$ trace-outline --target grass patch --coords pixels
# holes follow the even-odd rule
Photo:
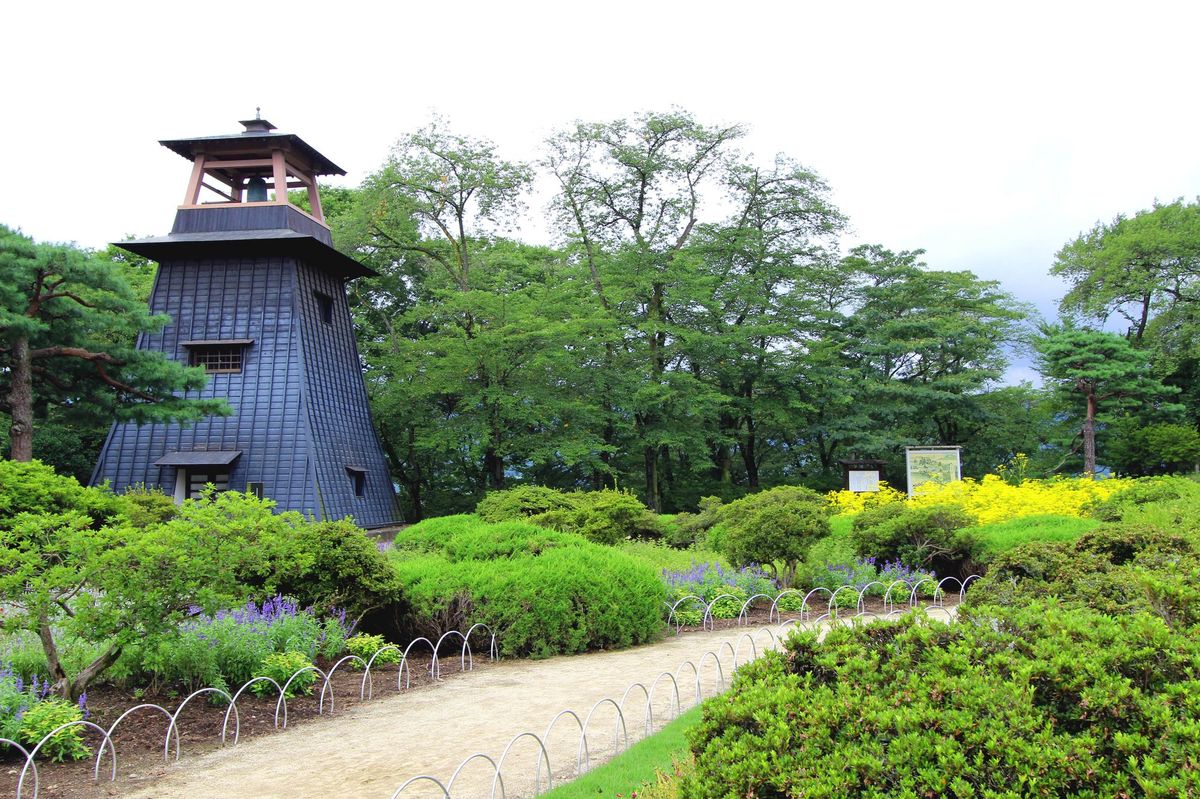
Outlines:
[[[1036,541],[1059,542],[1070,542],[1099,525],[1099,521],[1068,516],[1045,514],[1017,518],[995,523],[966,528],[963,532],[977,539],[977,555],[986,561],[1019,545]]]
[[[636,540],[621,542],[616,548],[658,570],[677,571],[684,571],[699,563],[718,563],[724,568],[730,567],[727,559],[715,551],[694,547],[683,549],[677,549],[660,542]]]
[[[850,534],[855,516],[848,514],[841,514],[836,516],[831,517],[830,522],[831,533],[830,537],[837,538],[848,538]]]
[[[639,742],[609,762],[590,771],[572,782],[541,795],[547,799],[594,799],[599,796],[608,799],[618,796],[631,797],[634,791],[641,793],[644,787],[657,782],[659,773],[673,773],[674,762],[684,756],[687,750],[685,733],[701,721],[701,706],[696,706],[672,721],[656,734]]]

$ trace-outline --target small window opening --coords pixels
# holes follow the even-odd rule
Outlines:
[[[258,499],[262,499],[264,494],[264,484],[261,482],[247,482],[247,492]]]
[[[333,298],[320,292],[313,292],[318,305],[319,314],[322,322],[326,324],[332,324],[333,320]]]
[[[244,345],[233,345],[229,346],[212,345],[190,347],[189,364],[193,366],[200,366],[210,373],[237,373],[242,371],[243,365]]]
[[[365,497],[365,489],[366,471],[360,468],[347,466],[346,470],[351,480],[354,497]]]
[[[208,484],[212,484],[217,492],[223,492],[229,489],[230,470],[224,469],[201,468],[187,470],[187,496],[192,499],[198,499]]]

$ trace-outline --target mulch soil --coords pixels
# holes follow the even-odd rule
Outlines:
[[[93,753],[92,759],[58,764],[38,758],[39,799],[94,799],[121,795],[123,786],[147,784],[165,774],[171,766],[162,757],[169,719],[154,708],[141,708],[122,721],[113,736],[118,758],[117,781],[110,783],[111,759],[107,751],[101,763],[99,782],[93,781],[93,770],[101,736],[88,728],[83,734]],[[178,720],[180,759],[222,747],[221,731],[226,705],[216,706],[203,695],[188,702]],[[170,690],[151,695],[102,684],[88,691],[89,721],[107,730],[125,711],[141,704],[154,703],[174,713],[188,692]],[[276,727],[275,718],[277,696],[258,697],[248,691],[237,699],[240,740],[262,735],[288,733]],[[375,666],[372,670],[372,697],[379,698],[435,686],[430,674],[431,656],[410,658],[410,686],[397,688],[399,673],[398,665]],[[363,671],[351,669],[348,662],[339,667],[330,683],[334,697],[333,711],[339,714],[367,700],[358,699]],[[318,692],[322,683],[319,677],[312,694],[287,700],[287,728],[301,727],[319,716]],[[14,796],[25,758],[12,749],[0,755],[0,797]],[[751,633],[770,624],[769,606],[751,608],[741,627]],[[459,653],[442,654],[440,672],[443,680],[461,670]],[[709,629],[737,629],[739,619],[713,619]],[[886,614],[880,599],[867,600],[865,610],[881,617]],[[33,775],[30,769],[21,795],[33,797]],[[486,668],[489,662],[486,655],[474,657],[474,668]],[[231,717],[225,745],[232,745],[235,725]],[[840,618],[846,621],[855,615],[855,608],[842,608]],[[781,612],[782,620],[800,619],[800,613]],[[946,596],[945,608],[957,604],[957,595]],[[702,631],[702,625],[683,626],[681,632]],[[823,607],[803,620],[813,621],[824,612]],[[325,670],[333,663],[317,662]],[[330,714],[327,692],[325,714]]]
[[[91,799],[121,795],[123,785],[150,783],[167,772],[171,765],[162,759],[169,719],[158,710],[143,707],[123,720],[112,735],[118,758],[117,782],[110,782],[112,762],[107,750],[101,762],[99,783],[92,780],[101,735],[85,727],[84,738],[94,754],[87,760],[53,764],[39,757],[37,763],[40,784],[39,799]],[[125,711],[141,704],[154,703],[174,713],[189,693],[185,690],[137,694],[130,690],[104,685],[88,690],[88,720],[107,730]],[[227,705],[213,705],[204,695],[189,701],[178,719],[180,759],[221,747],[221,731]],[[412,655],[408,662],[411,669],[407,689],[402,679],[398,690],[399,669],[396,664],[372,667],[371,695],[376,699],[435,685],[430,675],[431,658]],[[247,690],[237,700],[240,740],[268,734],[288,734],[286,730],[276,729],[275,718],[278,693],[260,698]],[[330,683],[334,695],[333,712],[340,714],[368,699],[359,700],[363,672],[346,663],[337,669]],[[319,677],[311,695],[287,699],[287,731],[320,717],[318,696],[323,678]],[[13,749],[0,755],[0,797],[14,796],[25,757]],[[441,655],[440,674],[443,680],[461,671],[459,653]],[[21,792],[25,799],[33,796],[33,776],[31,768]],[[486,668],[489,662],[486,654],[474,657],[474,669]],[[231,715],[225,745],[233,744],[235,724]],[[317,666],[325,670],[334,663],[317,661]],[[330,714],[329,695],[326,691],[325,716]],[[169,755],[174,762],[174,742]]]

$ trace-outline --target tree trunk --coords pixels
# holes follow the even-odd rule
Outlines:
[[[407,425],[407,463],[412,464],[411,469],[404,466],[406,462],[400,458],[394,447],[386,424],[380,424],[380,439],[392,471],[406,488],[410,502],[411,512],[407,519],[410,523],[423,520],[423,510],[421,494],[422,475],[415,448],[415,426]]]
[[[32,373],[29,341],[27,336],[20,336],[13,343],[10,362],[11,374],[11,385],[7,400],[11,410],[10,443],[10,457],[12,461],[27,462],[33,459],[33,402]]]
[[[1082,430],[1082,434],[1084,454],[1084,475],[1090,479],[1095,479],[1096,471],[1095,426],[1095,420],[1097,409],[1097,400],[1094,392],[1087,394],[1087,410]]]
[[[723,444],[714,447],[712,458],[714,463],[714,477],[723,484],[730,484],[732,481],[732,459],[729,447]]]
[[[674,488],[674,465],[671,458],[671,452],[668,446],[664,445],[660,447],[660,453],[662,478],[661,482],[667,492],[672,492]],[[659,512],[662,512],[660,507]]]
[[[58,656],[57,646],[53,636],[53,631],[46,612],[39,613],[38,633],[47,661],[49,673],[48,677],[53,680],[53,693],[66,698],[70,698],[70,682]]]
[[[107,650],[81,671],[70,683],[69,693],[64,697],[73,701],[78,699],[86,690],[91,681],[104,672],[118,660],[122,652],[122,648],[114,643]]]
[[[485,471],[487,475],[489,489],[500,490],[505,487],[505,478],[503,458],[498,453],[495,447],[489,447],[485,453],[484,459]]]
[[[661,504],[658,481],[658,449],[654,447],[644,447],[646,501],[651,510],[657,513],[661,512]]]
[[[756,438],[755,428],[753,419],[747,418],[747,432],[740,442],[739,446],[747,476],[748,487],[751,492],[756,492],[760,490],[760,484],[759,471],[757,465]]]

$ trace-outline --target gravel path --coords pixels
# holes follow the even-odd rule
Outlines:
[[[116,785],[121,795],[143,799],[175,797],[194,799],[326,799],[348,797],[388,799],[410,777],[429,774],[446,783],[460,763],[474,753],[485,753],[497,761],[512,738],[527,730],[542,735],[560,710],[572,709],[582,718],[604,697],[620,702],[628,686],[639,681],[649,688],[663,671],[675,673],[687,659],[701,666],[702,691],[707,698],[717,691],[717,669],[708,651],[718,652],[726,680],[732,670],[734,646],[740,663],[749,658],[752,649],[744,629],[687,634],[633,649],[532,661],[502,662],[477,671],[454,675],[440,684],[356,706],[333,717],[306,723],[302,729],[256,738],[238,745],[182,760],[168,769],[165,776],[142,788],[121,779]],[[539,746],[529,737],[516,742],[504,765],[506,795],[511,799],[532,794]],[[562,717],[546,740],[556,784],[574,774],[580,725],[571,717]],[[598,706],[587,731],[592,765],[614,754],[619,727],[615,709],[608,703]],[[486,761],[477,759],[467,766],[454,784],[454,798],[489,796],[493,771]],[[629,740],[640,740],[646,732],[646,697],[636,687],[624,703]],[[674,697],[670,679],[663,677],[653,693],[654,728],[666,722]],[[689,666],[678,671],[681,705],[686,709],[696,702],[696,679]],[[402,793],[404,799],[444,796],[433,783],[416,783]],[[771,641],[767,632],[754,632],[759,652]]]

